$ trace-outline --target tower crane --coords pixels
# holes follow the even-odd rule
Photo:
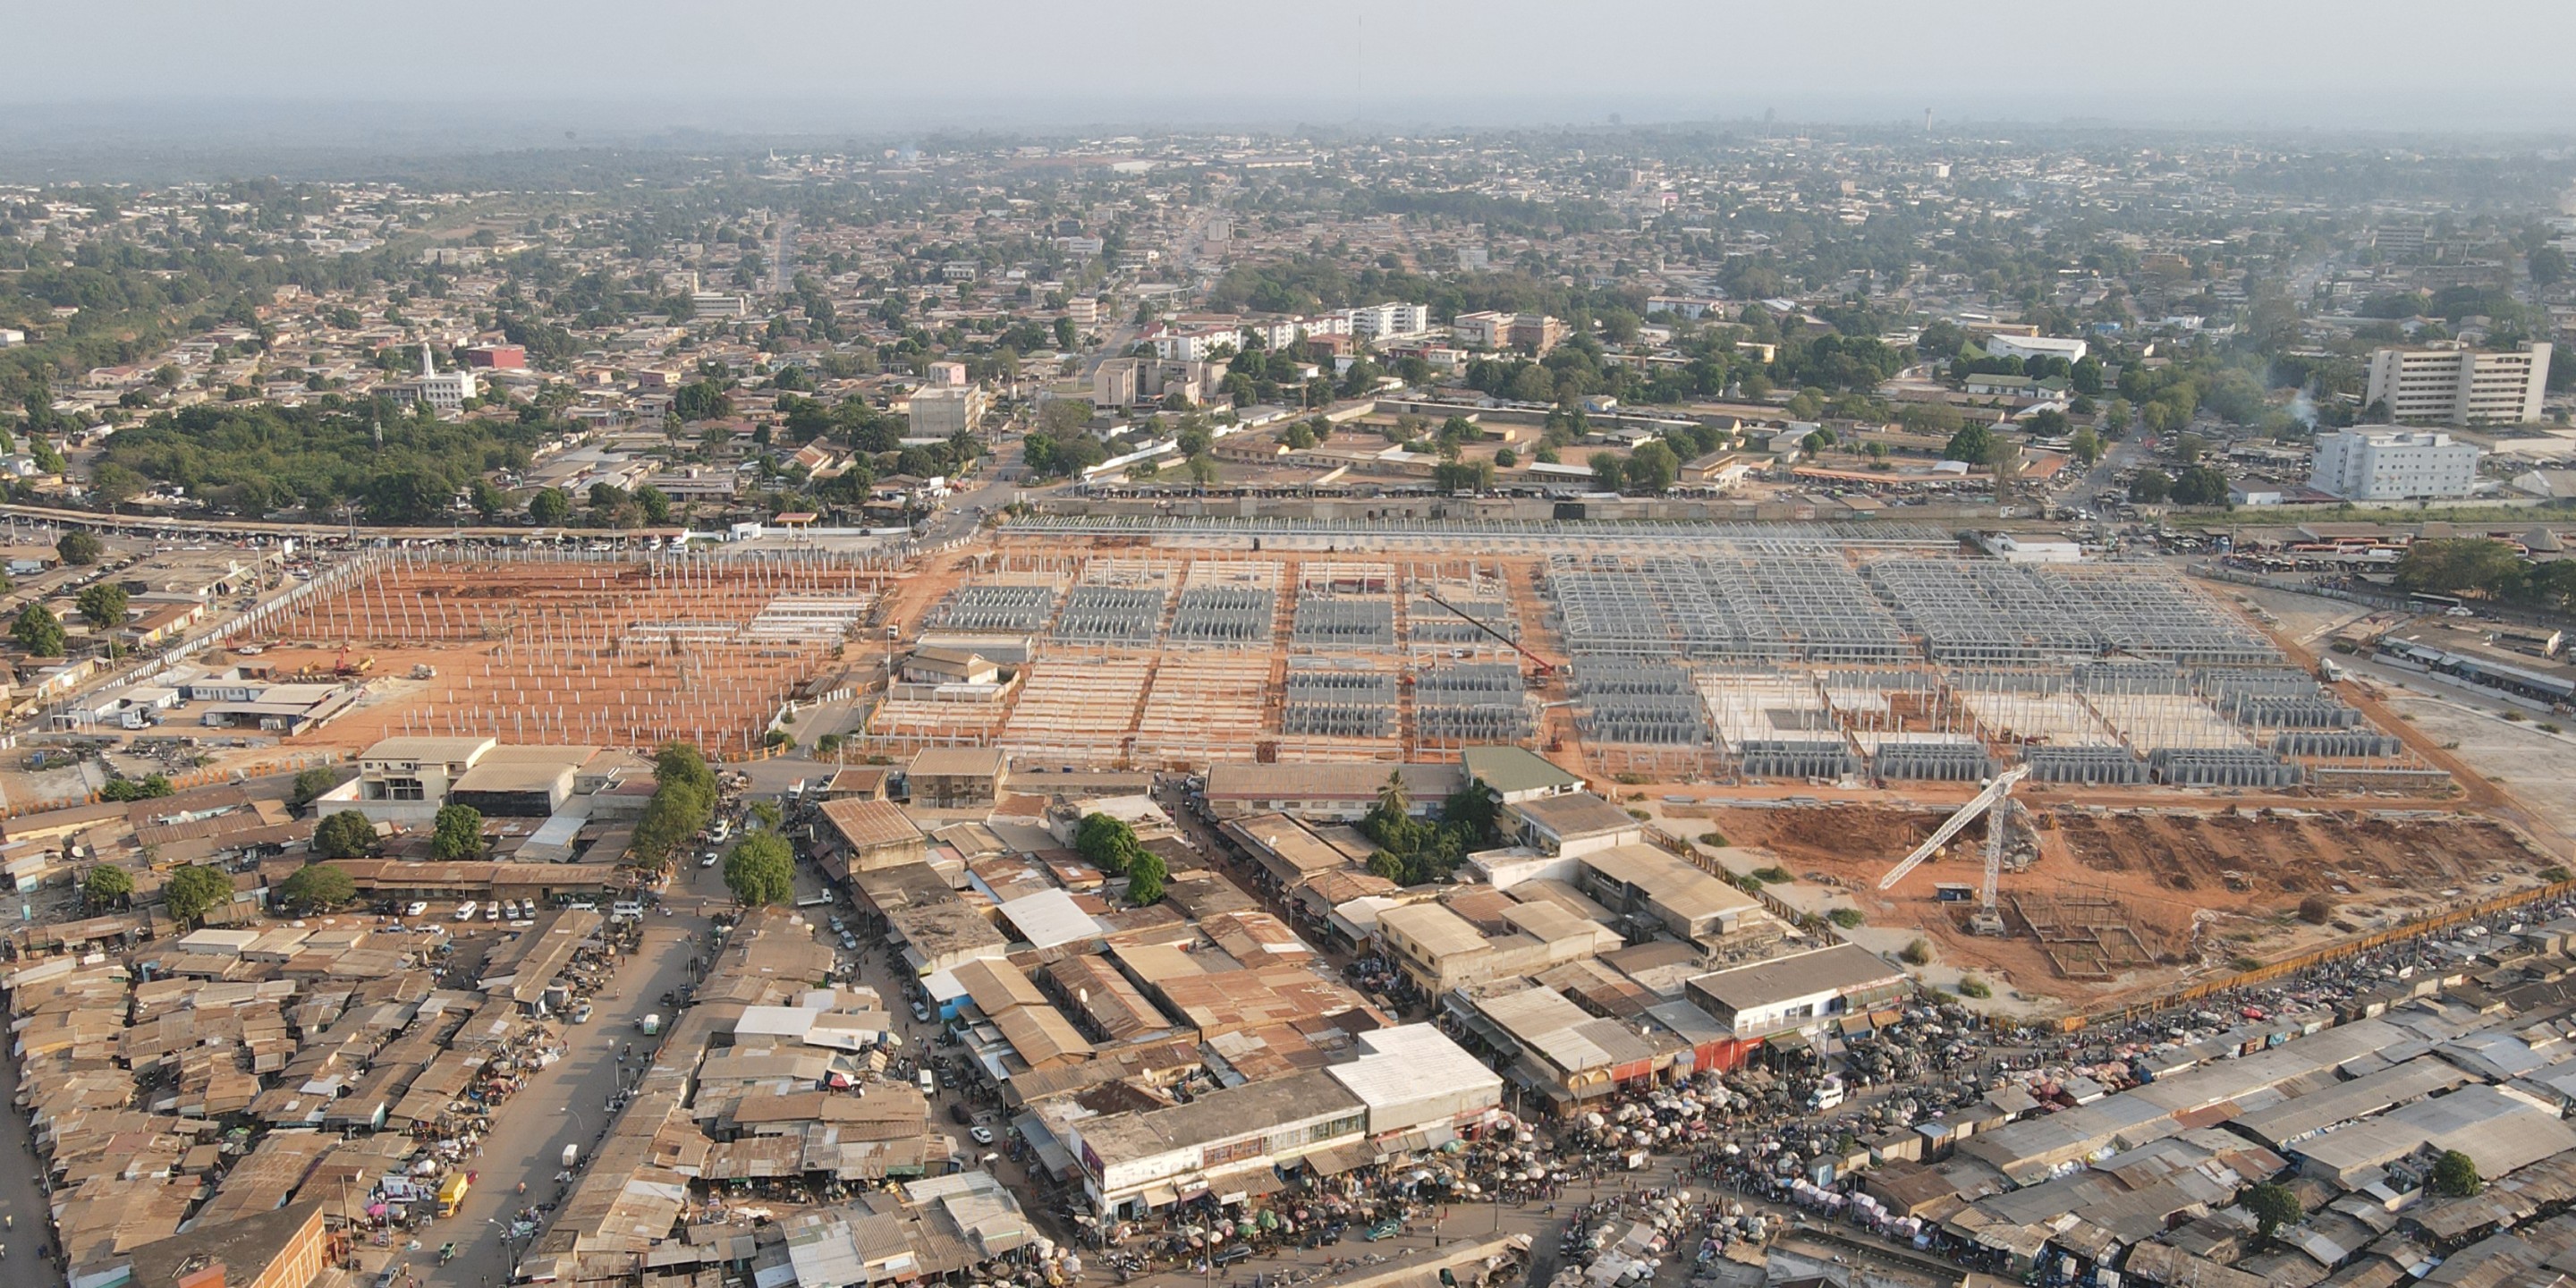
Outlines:
[[[1888,891],[1972,821],[1989,811],[1993,812],[1986,839],[1979,909],[1970,917],[1969,930],[1981,934],[2003,934],[2005,927],[1997,907],[1997,883],[2001,864],[2003,804],[2012,787],[2029,773],[2027,766],[2016,766],[1995,776],[1984,789],[1950,816],[1930,837],[1895,866],[1878,883],[1877,890]]]

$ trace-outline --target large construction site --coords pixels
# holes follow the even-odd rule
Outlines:
[[[297,597],[244,618],[230,641],[271,673],[365,677],[371,692],[316,739],[355,748],[389,735],[490,735],[507,742],[649,747],[680,740],[729,757],[757,751],[774,718],[802,686],[837,667],[848,642],[870,620],[892,566],[885,558],[807,549],[765,552],[761,557],[662,556],[616,559],[576,552],[484,551],[468,555],[396,549],[368,552],[335,567]]]
[[[1903,525],[1512,524],[1053,517],[1015,523],[961,548],[910,560],[799,550],[624,557],[373,553],[238,632],[282,669],[370,656],[389,681],[328,732],[338,744],[409,732],[640,746],[681,738],[726,755],[756,750],[781,707],[862,639],[892,664],[863,694],[845,755],[898,759],[934,746],[999,746],[1020,766],[1198,770],[1214,762],[1395,762],[1450,758],[1467,745],[1522,742],[1577,770],[1713,865],[1722,850],[1844,897],[1876,929],[1932,939],[1943,959],[2053,995],[2096,998],[2245,956],[2271,957],[2541,883],[2556,863],[2511,827],[2516,804],[2379,708],[2362,685],[2320,682],[2298,654],[2164,563],[2016,565],[1964,551],[1953,534]],[[1879,880],[1998,775],[2016,790],[1890,890]],[[2003,819],[1990,911],[1976,862],[1995,816]],[[2293,915],[2314,896],[2334,906],[2322,923]]]

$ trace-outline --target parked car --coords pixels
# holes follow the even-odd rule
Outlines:
[[[914,1001],[911,1007],[912,1012],[917,1022],[928,1023],[931,1017],[928,1008],[922,1002]]]
[[[429,904],[425,901],[413,901],[406,906],[403,915],[411,917],[423,916],[428,910]]]
[[[971,1128],[969,1134],[976,1144],[984,1146],[991,1146],[995,1140],[994,1133],[987,1127],[979,1125]]]
[[[702,855],[699,865],[702,869],[714,867],[720,861],[717,851],[709,850]]]
[[[571,1014],[571,1022],[575,1024],[585,1024],[591,1021],[594,1014],[594,1005],[586,1001],[576,1005]]]
[[[973,1121],[971,1113],[962,1101],[951,1101],[948,1106],[949,1114],[953,1121],[959,1125],[970,1125]]]
[[[458,922],[467,922],[473,919],[480,906],[478,902],[469,900],[459,906],[454,914],[454,920]]]

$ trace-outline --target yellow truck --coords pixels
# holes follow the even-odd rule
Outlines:
[[[436,1192],[439,1217],[451,1218],[456,1215],[470,1187],[469,1181],[464,1173],[459,1172],[450,1175],[443,1181]]]

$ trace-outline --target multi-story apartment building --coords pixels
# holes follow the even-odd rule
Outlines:
[[[1509,314],[1488,311],[1456,315],[1451,324],[1452,334],[1462,347],[1491,349],[1516,348],[1544,354],[1565,338],[1564,323],[1552,316],[1533,314]]]
[[[1385,339],[1417,335],[1430,330],[1430,311],[1425,305],[1399,302],[1391,302],[1349,310],[1350,334],[1367,339]]]
[[[2467,496],[2474,486],[2480,449],[2439,432],[2367,428],[2321,434],[2317,437],[2309,487],[2351,500],[2397,500]]]
[[[2461,425],[2526,423],[2540,419],[2552,345],[2537,342],[2515,351],[2483,351],[2456,345],[2419,348],[2384,348],[2374,351],[2369,364],[2364,404],[2385,404],[2391,421]]]
[[[910,435],[916,438],[945,438],[956,433],[973,429],[985,409],[986,396],[980,388],[972,386],[928,386],[915,390],[910,401]]]

